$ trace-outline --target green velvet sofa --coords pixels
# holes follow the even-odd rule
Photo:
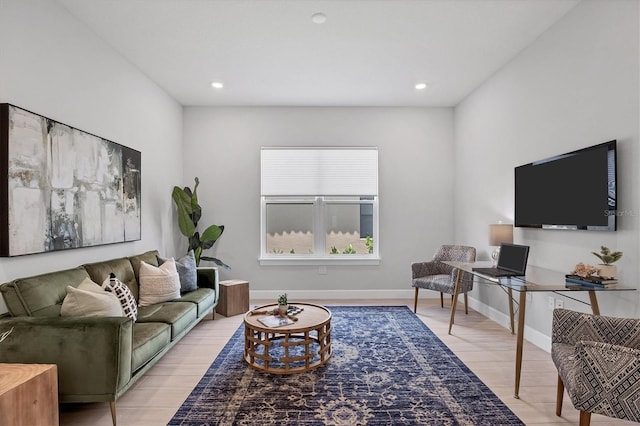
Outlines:
[[[202,319],[215,308],[219,297],[217,271],[213,268],[198,268],[198,289],[184,294],[179,299],[150,306],[138,307],[138,319],[134,322],[129,317],[60,316],[61,305],[66,293],[67,285],[77,286],[87,277],[100,284],[113,272],[119,280],[126,284],[137,300],[139,295],[138,274],[141,260],[157,267],[157,251],[150,251],[139,255],[83,265],[79,267],[16,280],[0,285],[0,290],[11,316],[0,319],[0,335],[10,332],[0,344],[0,363],[41,363],[58,365],[59,402],[109,402],[114,425],[116,424],[116,400]]]

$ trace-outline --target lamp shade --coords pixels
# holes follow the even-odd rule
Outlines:
[[[489,224],[489,232],[490,246],[499,246],[503,243],[513,243],[513,225],[509,224]]]

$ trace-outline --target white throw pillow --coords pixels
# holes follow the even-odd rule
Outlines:
[[[137,303],[130,289],[112,274],[113,278],[110,276],[104,281],[102,287],[104,290],[113,294],[118,298],[125,316],[129,317],[136,321],[137,317]]]
[[[174,259],[172,258],[164,262],[160,267],[156,267],[145,262],[141,261],[139,272],[140,289],[139,294],[139,306],[147,306],[176,299],[180,297],[180,282]]]
[[[104,291],[99,285],[93,282],[89,278],[85,278],[85,280],[76,288],[72,286],[67,286],[67,294],[63,301],[61,309],[61,316],[123,316],[122,308],[118,299],[115,295]]]

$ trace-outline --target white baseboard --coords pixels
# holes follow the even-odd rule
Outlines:
[[[374,289],[362,290],[286,290],[289,300],[309,300],[358,299],[408,299],[413,300],[415,291],[411,288],[404,290],[392,289],[372,290]],[[257,300],[269,300],[273,298],[274,302],[283,291],[265,290],[250,290],[250,298]],[[421,293],[420,297],[423,297]]]
[[[510,322],[508,314],[505,314],[473,298],[469,297],[469,307],[478,312],[502,326],[508,330],[510,330]],[[524,339],[550,353],[551,349],[551,338],[548,336],[534,329],[527,326],[525,319]],[[517,317],[514,325],[517,327]]]

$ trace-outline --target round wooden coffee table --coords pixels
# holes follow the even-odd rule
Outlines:
[[[285,374],[305,372],[324,365],[331,358],[331,312],[325,307],[307,303],[293,303],[304,310],[295,316],[298,320],[291,324],[275,327],[268,327],[258,319],[270,316],[261,312],[270,311],[277,308],[277,304],[264,305],[247,312],[244,317],[245,335],[244,359],[253,368],[260,371],[276,374]]]

